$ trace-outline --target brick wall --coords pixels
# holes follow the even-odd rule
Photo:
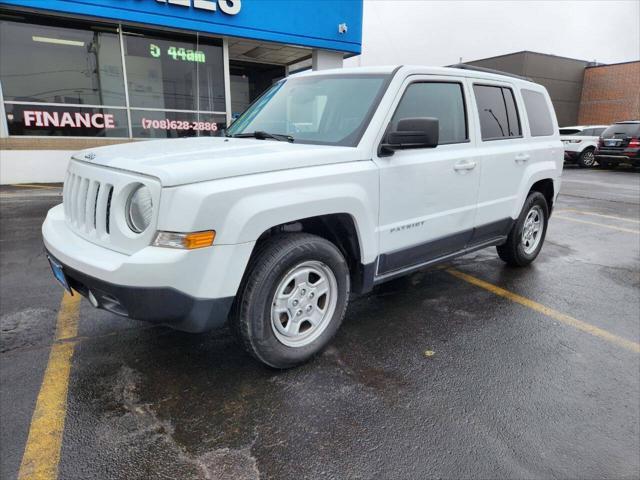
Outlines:
[[[609,124],[619,121],[640,119],[640,61],[605,66],[589,67],[585,69],[581,99],[578,118],[579,125]]]

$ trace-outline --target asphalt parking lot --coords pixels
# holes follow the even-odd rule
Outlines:
[[[268,369],[247,357],[226,330],[196,336],[124,319],[63,298],[44,257],[39,229],[47,209],[61,201],[58,187],[5,187],[0,194],[0,325],[1,329],[0,384],[0,478],[13,480],[44,458],[45,478],[86,479],[205,478],[209,479],[422,478],[640,478],[640,172],[631,170],[581,170],[569,167],[541,256],[530,269],[506,268],[492,248],[457,260],[446,268],[430,270],[380,286],[372,294],[355,299],[333,344],[313,363],[282,373]],[[61,450],[50,431],[60,432]]]

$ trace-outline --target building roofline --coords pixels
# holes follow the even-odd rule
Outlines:
[[[532,54],[571,60],[588,64],[594,63],[591,61],[562,56],[527,50],[523,50],[521,51],[513,52],[484,58],[466,61],[463,63],[469,63],[500,58],[513,56],[520,54]],[[601,65],[594,65],[597,66],[606,66],[606,63]]]
[[[594,68],[609,67],[613,66],[629,64],[636,63],[640,63],[640,60],[630,60],[632,61],[619,62],[610,64],[594,65],[589,65],[585,68]]]

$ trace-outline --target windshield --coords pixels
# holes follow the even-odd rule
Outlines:
[[[273,135],[283,135],[291,137],[292,142],[348,146],[356,146],[367,126],[384,91],[384,85],[389,75],[346,75],[342,74],[289,78],[276,84],[264,94],[239,117],[227,131],[227,136],[245,135],[257,132],[267,132]]]

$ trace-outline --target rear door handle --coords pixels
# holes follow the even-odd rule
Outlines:
[[[474,161],[463,161],[456,163],[453,167],[455,171],[467,171],[472,170],[476,167],[477,163]]]
[[[515,158],[516,163],[523,163],[527,162],[530,158],[530,155],[528,154],[517,154]]]

